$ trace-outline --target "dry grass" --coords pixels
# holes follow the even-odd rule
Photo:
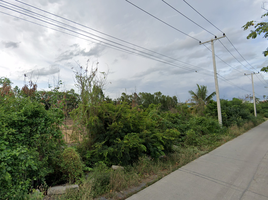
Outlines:
[[[55,199],[60,200],[93,200],[92,191],[92,181],[90,180],[86,180],[81,184],[79,186],[79,191],[75,191],[71,189],[69,190],[67,190],[66,194],[62,195],[63,196],[59,196]]]
[[[228,129],[227,134],[231,136],[233,138],[234,138],[244,133],[254,127],[254,126],[253,122],[248,122],[246,123],[241,127],[236,126],[238,125],[233,126]]]

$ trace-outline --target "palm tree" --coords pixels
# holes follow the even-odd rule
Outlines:
[[[197,88],[196,92],[191,91],[193,90],[188,91],[192,98],[192,101],[194,101],[196,105],[197,112],[202,115],[205,107],[212,99],[216,94],[215,92],[214,92],[207,96],[208,90],[207,91],[207,86],[201,85],[200,87],[197,83]]]

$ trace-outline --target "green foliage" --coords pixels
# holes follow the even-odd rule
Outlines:
[[[232,98],[234,99],[230,101],[226,100],[221,100],[221,104],[222,120],[224,126],[229,127],[233,125],[237,125],[240,126],[252,119],[253,113],[253,104],[249,103],[243,103],[242,100],[236,98]],[[216,102],[212,101],[207,107],[206,112],[207,114],[216,118],[217,116],[217,106]]]
[[[185,143],[189,145],[198,145],[198,137],[194,130],[190,129],[190,130],[186,132],[186,136]]]
[[[222,132],[222,129],[221,129],[219,124],[218,121],[210,117],[197,116],[190,119],[188,123],[189,128],[190,128],[196,132],[200,135],[206,135],[210,134],[217,133],[217,134]]]
[[[30,194],[28,194],[24,196],[24,200],[43,200],[44,197],[43,193],[37,190],[32,190],[34,191]]]
[[[81,160],[79,155],[74,148],[68,147],[63,152],[61,158],[61,164],[60,162],[61,170],[69,183],[73,183],[83,176],[83,164]]]
[[[257,38],[258,35],[263,35],[264,38],[267,38],[268,36],[268,22],[264,21],[265,22],[259,22],[257,23],[253,21],[249,21],[242,27],[245,30],[249,29],[251,27],[255,28],[249,32],[251,33],[247,36],[247,39],[253,39]],[[263,53],[264,56],[267,56],[268,54],[268,47]],[[268,12],[260,16],[263,18],[268,16]],[[263,71],[267,70],[267,67],[266,67],[261,70]]]
[[[161,92],[156,92],[153,94],[142,92],[140,92],[138,97],[139,97],[137,101],[138,105],[142,106],[144,108],[148,108],[150,104],[158,104],[162,105],[158,108],[163,111],[167,111],[173,108],[177,108],[176,107],[178,103],[177,97],[175,96],[172,97],[163,95]]]
[[[91,180],[93,180],[92,183],[92,195],[93,197],[97,197],[97,196],[107,192],[110,190],[110,178],[112,170],[113,169],[108,168],[104,162],[100,161],[95,164],[94,170],[90,177]]]
[[[65,116],[69,116],[69,114],[73,109],[77,108],[80,101],[80,98],[78,94],[77,95],[73,89],[63,92],[58,91],[58,89],[57,88],[50,91],[37,91],[35,97],[36,100],[41,103],[45,105],[46,110],[57,107],[63,110],[65,115]]]
[[[196,105],[196,110],[199,115],[203,115],[204,110],[206,105],[212,100],[213,96],[214,96],[217,94],[214,92],[209,95],[207,95],[208,92],[207,87],[202,85],[200,87],[197,83],[197,88],[196,92],[191,91],[193,90],[188,91],[192,98],[192,101],[194,101]]]
[[[256,110],[257,108],[257,113],[263,115],[265,117],[268,115],[265,113],[268,113],[268,101],[264,101],[259,103],[255,106],[257,107]]]
[[[23,196],[23,194],[27,193],[31,186],[35,186],[32,183],[45,181],[45,177],[54,171],[55,165],[54,159],[60,152],[63,144],[61,132],[58,125],[61,123],[63,116],[62,112],[57,109],[46,111],[44,107],[40,104],[27,98],[22,98],[24,99],[9,97],[11,98],[5,98],[5,104],[0,104],[0,183],[1,187],[0,194],[1,198],[5,199],[13,197],[19,198]]]
[[[199,146],[212,143],[215,142],[215,139],[224,133],[225,129],[221,128],[217,120],[210,117],[196,116],[191,118],[187,124],[187,129],[184,142],[188,145]]]
[[[102,90],[103,88],[106,77],[106,73],[101,73],[100,78],[98,75],[98,68],[92,68],[90,72],[88,72],[88,68],[84,69],[81,66],[81,72],[75,72],[75,75],[77,83],[76,85],[80,91],[80,98],[81,100],[78,105],[78,108],[73,110],[70,114],[74,122],[74,128],[73,126],[74,131],[81,135],[86,142],[89,147],[93,144],[95,139],[94,130],[91,130],[91,126],[92,120],[96,115],[96,111],[95,106],[99,105],[100,103],[104,101],[104,95]]]
[[[4,77],[0,77],[0,86],[3,86],[5,84],[9,86],[13,83],[11,81],[9,78]]]
[[[159,109],[162,111],[167,111],[173,108],[177,108],[176,107],[178,103],[177,97],[175,96],[172,97],[164,95],[160,92],[156,92],[153,94],[144,92],[140,92],[138,95],[135,93],[131,95],[127,95],[126,93],[122,93],[121,97],[117,99],[116,103],[117,102],[124,103],[122,102],[129,104],[127,105],[132,105],[132,107],[139,106],[140,108],[144,108],[146,109],[151,105],[149,104],[153,104],[157,105],[160,104],[160,105]]]
[[[131,164],[139,159],[139,157],[145,154],[149,155],[155,158],[165,154],[167,152],[171,151],[172,141],[179,136],[179,132],[175,129],[169,128],[166,124],[171,123],[164,120],[159,114],[156,106],[152,106],[145,112],[131,107],[125,103],[117,105],[112,103],[104,102],[99,105],[94,107],[96,115],[89,118],[88,127],[91,132],[91,134],[94,138],[94,144],[90,146],[87,144],[88,149],[86,157],[87,164],[92,166],[95,163],[99,161],[104,161],[107,165],[116,164],[126,165]],[[89,144],[92,140],[88,140]]]

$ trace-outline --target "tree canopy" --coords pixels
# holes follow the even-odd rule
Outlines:
[[[258,35],[263,35],[264,38],[268,38],[268,22],[264,21],[260,22],[256,23],[258,22],[251,20],[253,21],[249,21],[241,28],[244,28],[244,30],[248,30],[251,27],[253,27],[253,31],[252,29],[247,37],[247,39],[253,39],[257,38]],[[263,55],[266,57],[268,54],[268,47],[264,52],[263,50]],[[268,72],[268,66],[262,68],[261,71]],[[263,18],[268,16],[268,12],[260,16]]]

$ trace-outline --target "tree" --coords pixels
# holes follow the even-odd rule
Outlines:
[[[215,92],[214,92],[209,95],[206,94],[208,93],[207,86],[201,85],[200,87],[197,83],[197,88],[196,92],[191,91],[193,90],[188,91],[192,98],[192,101],[194,101],[197,107],[196,108],[198,113],[202,115],[205,107],[212,99],[216,94]]]
[[[4,77],[0,77],[0,96],[10,95],[14,95],[13,94],[11,86],[12,82],[11,83],[10,79]]]
[[[253,39],[257,38],[258,35],[263,35],[264,38],[268,38],[268,22],[265,21],[257,23],[257,22],[252,20],[252,21],[247,22],[242,28],[244,28],[244,30],[248,30],[251,26],[252,28],[253,26],[254,30],[251,30],[249,36],[248,34],[247,39]],[[266,57],[268,54],[268,47],[264,52],[263,50],[263,55]],[[261,71],[268,72],[268,66],[262,68]],[[268,16],[268,12],[260,16],[263,18]]]

